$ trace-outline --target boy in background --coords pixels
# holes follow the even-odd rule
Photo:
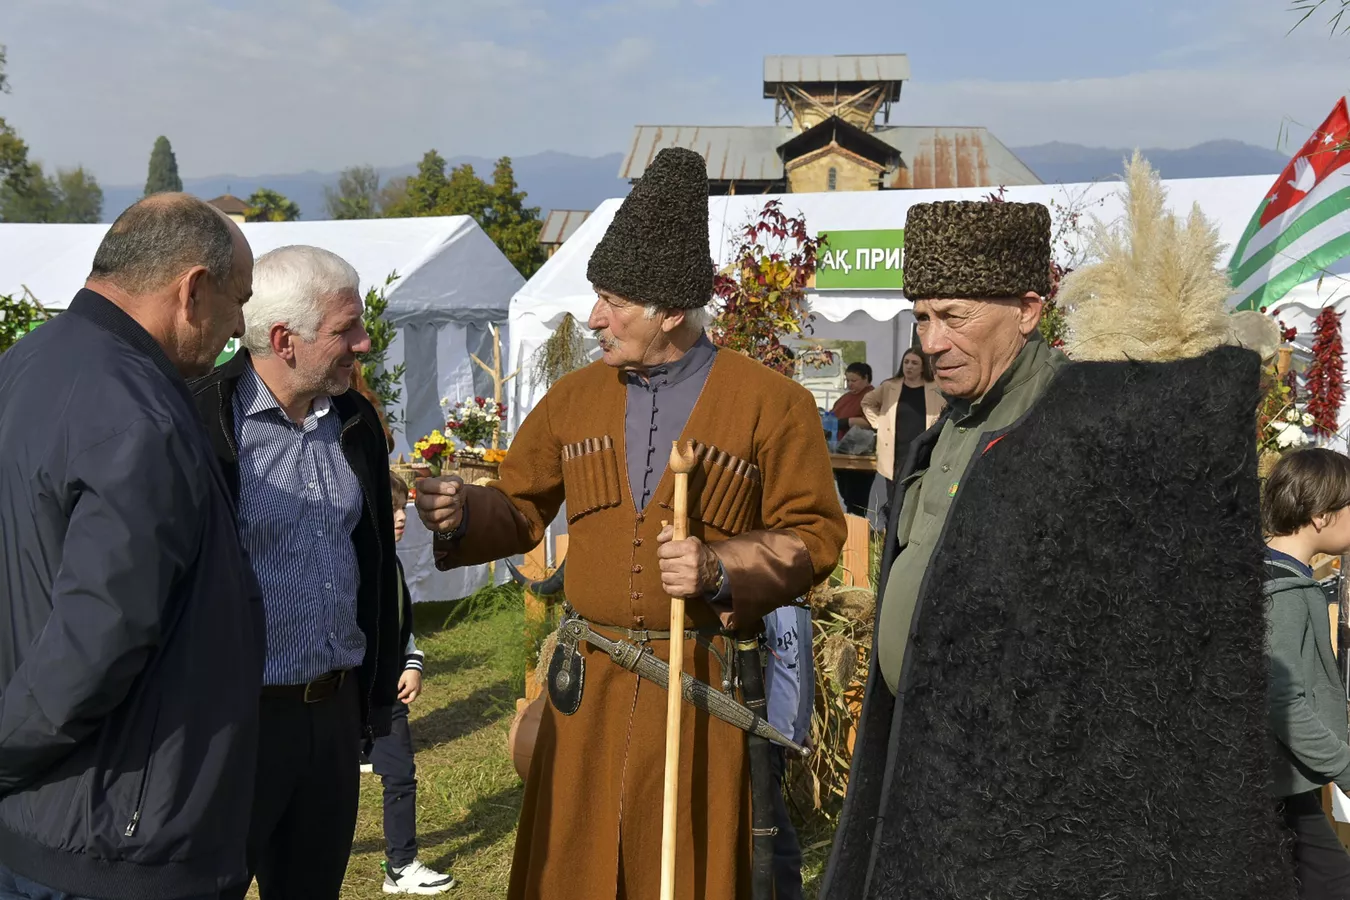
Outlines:
[[[405,650],[405,667],[398,686],[398,701],[393,710],[390,734],[374,741],[368,753],[371,767],[381,778],[383,786],[383,823],[386,845],[384,892],[390,894],[434,895],[447,891],[457,884],[451,875],[435,872],[418,861],[416,834],[416,784],[414,754],[408,717],[408,705],[416,700],[422,689],[423,653],[417,649],[412,632],[412,606],[400,559],[398,563],[400,624]],[[405,527],[408,487],[402,479],[391,473],[395,541],[401,541]]]
[[[1331,782],[1350,793],[1350,747],[1347,743],[1346,687],[1342,684],[1332,649],[1327,595],[1313,577],[1312,558],[1318,554],[1339,555],[1350,552],[1350,458],[1328,449],[1316,448],[1286,453],[1275,466],[1263,487],[1263,512],[1268,539],[1266,584],[1270,673],[1269,724],[1279,752],[1272,774],[1272,793],[1294,839],[1293,852],[1300,897],[1306,900],[1333,900],[1350,897],[1350,858],[1321,807],[1321,788]]]

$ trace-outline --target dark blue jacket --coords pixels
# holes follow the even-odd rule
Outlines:
[[[98,294],[85,290],[60,314],[0,356],[0,776],[0,862],[21,875],[64,892],[120,900],[162,900],[217,891],[246,877],[245,850],[252,796],[263,641],[259,591],[240,548],[228,488],[185,383],[156,342],[126,314]]]

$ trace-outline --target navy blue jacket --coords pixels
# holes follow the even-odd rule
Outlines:
[[[263,652],[262,607],[256,583],[240,549],[228,487],[184,381],[149,334],[106,298],[85,289],[64,312],[0,355],[0,771],[0,863],[28,878],[64,892],[113,900],[161,900],[214,892],[246,878],[245,851],[252,797]]]

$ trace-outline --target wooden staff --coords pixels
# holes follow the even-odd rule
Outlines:
[[[677,805],[679,792],[679,758],[681,733],[682,693],[682,677],[684,646],[685,598],[671,596],[669,672],[661,868],[661,900],[674,900]],[[674,541],[688,539],[688,478],[698,461],[691,441],[683,449],[674,441],[668,464],[675,476],[674,497]]]

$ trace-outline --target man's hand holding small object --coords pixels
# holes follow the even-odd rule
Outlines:
[[[447,534],[459,527],[463,516],[464,488],[463,480],[457,476],[418,479],[416,483],[416,507],[423,524],[434,533]]]

